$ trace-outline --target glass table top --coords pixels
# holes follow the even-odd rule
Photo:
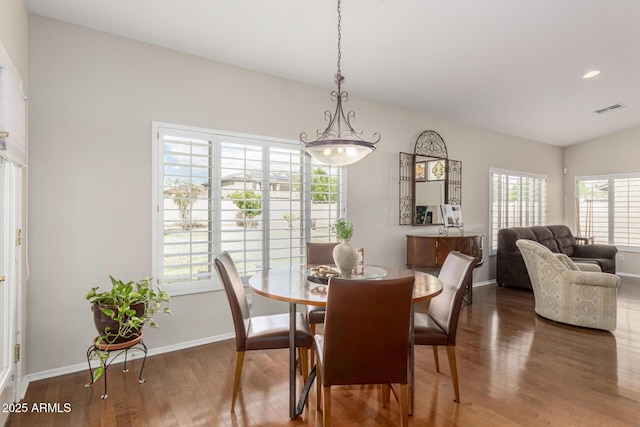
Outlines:
[[[383,278],[387,275],[387,271],[381,267],[366,265],[363,267],[357,267],[354,269],[355,273],[351,272],[347,273],[340,273],[335,265],[329,265],[327,266],[320,266],[309,268],[303,267],[302,271],[308,280],[315,283],[324,284],[328,284],[329,277],[338,277],[342,279],[360,280],[375,279]]]

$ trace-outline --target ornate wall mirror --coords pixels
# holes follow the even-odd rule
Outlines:
[[[400,152],[400,225],[442,225],[444,222],[439,205],[446,204],[461,205],[461,176],[462,162],[449,159],[445,142],[439,134],[431,129],[421,133],[416,141],[413,154]]]

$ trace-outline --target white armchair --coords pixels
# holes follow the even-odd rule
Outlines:
[[[568,257],[551,252],[546,246],[533,241],[522,239],[515,242],[522,254],[532,283],[535,301],[535,312],[548,319],[578,326],[608,330],[615,330],[617,317],[617,288],[620,282],[619,277],[613,274],[601,272],[598,266],[586,264],[576,264]]]

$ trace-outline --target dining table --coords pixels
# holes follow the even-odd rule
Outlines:
[[[256,294],[272,299],[289,303],[290,324],[289,339],[289,403],[290,418],[294,421],[303,411],[307,397],[316,375],[316,366],[313,367],[303,387],[299,399],[296,391],[296,358],[295,335],[297,304],[326,307],[328,290],[330,286],[327,280],[315,276],[312,270],[300,265],[275,266],[257,273],[249,279],[249,285]],[[442,292],[442,282],[435,276],[424,272],[408,269],[365,265],[360,268],[357,273],[340,274],[341,278],[360,280],[392,279],[413,276],[415,277],[411,320],[409,359],[409,413],[413,414],[414,400],[414,356],[413,333],[413,314],[417,303],[421,303],[429,300]]]

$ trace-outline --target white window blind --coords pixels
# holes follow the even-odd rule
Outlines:
[[[576,228],[583,237],[593,237],[595,242],[600,243],[614,244],[623,247],[634,249],[640,248],[640,174],[633,174],[629,175],[614,175],[591,177],[576,177]]]
[[[594,241],[602,243],[608,243],[610,234],[609,225],[609,182],[608,178],[590,178],[584,179],[576,178],[576,194],[577,194],[575,206],[576,210],[576,233],[578,237],[594,238]]]
[[[628,247],[640,247],[640,176],[632,177],[620,177],[614,179],[614,183],[613,200],[614,198],[613,213],[614,218],[613,225],[614,235],[613,244]]]
[[[211,236],[214,231],[214,212],[211,208],[213,204],[212,185],[212,151],[210,142],[205,135],[184,132],[180,135],[174,135],[162,129],[159,136],[162,155],[160,159],[162,180],[159,184],[161,203],[158,207],[159,219],[159,242],[161,246],[162,284],[170,284],[186,282],[210,286],[214,285],[212,269],[213,243]]]
[[[339,217],[342,209],[343,171],[339,168],[316,164],[302,152],[299,143],[260,137],[248,136],[169,125],[155,124],[155,189],[156,209],[154,221],[154,276],[164,288],[174,294],[220,288],[212,261],[224,249],[232,255],[241,276],[247,277],[265,268],[280,265],[297,265],[303,262],[306,240],[330,241],[329,225]]]
[[[502,228],[525,226],[544,225],[546,221],[547,206],[546,193],[546,176],[542,175],[496,169],[492,168],[490,172],[491,180],[490,202],[491,210],[490,220],[491,240],[491,254],[495,254],[497,249],[497,232]]]

